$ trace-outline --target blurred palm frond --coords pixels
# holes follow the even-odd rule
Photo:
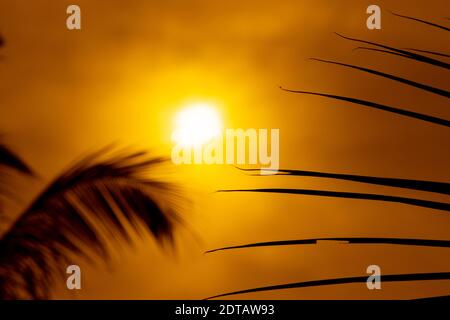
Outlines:
[[[130,230],[139,231],[143,229],[154,236],[159,243],[173,243],[173,232],[175,223],[180,221],[175,201],[178,195],[170,184],[147,178],[146,173],[151,171],[157,165],[165,161],[161,158],[148,158],[146,152],[139,152],[104,156],[104,150],[87,157],[56,178],[18,218],[0,239],[0,299],[9,299],[26,298],[41,299],[49,297],[50,288],[56,278],[64,273],[70,260],[74,255],[90,258],[95,255],[107,261],[109,254],[108,243],[102,235],[114,241],[125,241],[130,244]]]
[[[10,149],[5,145],[4,144],[0,144],[0,170],[6,170],[11,169],[24,174],[31,175],[32,171],[26,163]]]
[[[33,176],[34,174],[28,165],[17,155],[9,148],[5,145],[0,142],[0,222],[3,222],[4,217],[3,204],[4,196],[12,199],[15,195],[11,189],[7,182],[8,181],[7,176],[10,172],[16,172],[28,176]]]

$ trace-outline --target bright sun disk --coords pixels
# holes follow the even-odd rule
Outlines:
[[[188,106],[181,110],[177,115],[175,121],[175,131],[173,132],[172,139],[180,145],[187,147],[198,147],[208,142],[221,133],[222,126],[220,117],[216,109],[211,104],[205,103],[196,103]]]

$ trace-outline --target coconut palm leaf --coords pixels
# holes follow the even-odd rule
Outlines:
[[[395,16],[418,22],[441,29],[446,31],[450,31],[450,29],[446,27],[435,23],[420,19],[404,15],[396,14],[398,13],[391,12],[391,14],[393,14]]]
[[[407,54],[403,54],[387,50],[380,49],[367,47],[358,47],[354,49],[357,50],[364,50],[377,52],[384,53],[392,55],[398,56],[409,59],[418,61],[417,60],[417,59],[412,56]],[[426,53],[442,56],[447,56],[448,58],[448,55],[440,53],[433,52],[429,51],[417,50],[415,51],[428,52]],[[409,50],[413,51],[416,49],[411,49]]]
[[[406,54],[403,54],[387,50],[380,49],[367,47],[358,47],[353,50],[363,50],[372,51],[376,52],[389,54],[413,60],[418,60],[416,59],[410,55]],[[445,56],[444,54],[440,54],[438,55]],[[429,53],[431,53],[430,51]],[[436,54],[435,52],[434,54]]]
[[[432,201],[419,199],[386,195],[376,194],[360,193],[348,192],[328,191],[322,190],[300,189],[270,188],[262,188],[260,189],[246,189],[224,190],[220,190],[217,192],[246,192],[269,193],[291,194],[315,196],[328,197],[352,199],[369,200],[397,203],[421,207],[426,208],[446,211],[450,211],[450,203],[445,203]]]
[[[283,169],[251,169],[237,168],[240,170],[250,172],[260,172],[261,170],[272,171],[277,171],[276,175],[287,175],[307,177],[327,178],[341,180],[358,182],[370,184],[401,188],[438,193],[450,195],[450,183],[430,181],[406,179],[366,176],[347,174],[342,174],[323,172],[299,170]],[[256,174],[258,176],[262,176],[264,175]]]
[[[285,189],[267,188],[265,189],[250,189],[222,190],[218,192],[255,192],[293,194],[382,201],[393,202],[446,211],[450,211],[450,204],[424,200],[386,195],[299,189]],[[388,244],[412,246],[441,247],[450,248],[450,240],[440,240],[418,239],[341,237],[342,238],[325,238],[272,241],[252,243],[215,249],[206,252],[244,248],[266,247],[290,245],[314,244],[318,241],[343,241],[347,243],[370,244]],[[360,176],[308,171],[292,170],[281,170],[279,174],[320,177],[382,185],[425,191],[449,194],[449,184],[440,182]],[[336,34],[345,39],[369,45],[374,47],[362,47],[356,48],[394,55],[401,58],[406,58],[450,70],[450,64],[420,53],[442,57],[450,57],[445,53],[414,49],[401,49],[373,42],[348,37]],[[369,101],[342,96],[312,92],[281,89],[295,93],[315,95],[340,100],[413,118],[449,127],[450,122],[447,120],[384,105]],[[207,299],[220,298],[235,295],[258,292],[263,292],[276,290],[353,283],[365,283],[367,280],[367,276],[329,279],[292,283],[254,288],[226,293],[214,296]],[[376,70],[338,62],[319,59],[312,59],[318,61],[343,66],[372,74],[404,84],[432,93],[449,98],[450,92],[445,90]],[[450,272],[435,273],[395,274],[381,276],[382,282],[417,281],[450,280]],[[423,20],[395,14],[394,15],[422,23],[448,31],[447,27]]]
[[[406,50],[419,52],[426,53],[433,55],[435,55],[450,58],[450,55],[448,54],[443,53],[434,51],[424,50],[417,49],[411,48],[407,48]]]
[[[367,47],[358,47],[353,50],[364,50],[378,52],[385,53],[389,54],[403,57],[413,59],[409,55],[405,54],[403,54],[387,50],[380,49]]]
[[[27,166],[25,162],[21,160],[19,156],[16,155],[13,151],[9,149],[6,145],[0,144],[0,171],[3,170],[12,169],[21,173],[31,175],[32,173],[31,169]]]
[[[231,292],[213,296],[206,298],[206,300],[226,297],[228,296],[259,292],[263,292],[286,289],[290,289],[310,287],[317,287],[321,286],[345,284],[358,283],[366,283],[369,277],[367,276],[352,277],[338,278],[319,280],[292,283],[277,285],[254,288]],[[450,272],[441,272],[439,273],[426,273],[404,274],[399,274],[381,275],[380,279],[382,283],[391,282],[420,281],[450,280]]]
[[[380,238],[358,237],[332,237],[328,238],[323,238],[301,239],[287,240],[271,241],[251,243],[247,244],[223,247],[206,251],[205,253],[211,253],[219,251],[238,249],[260,247],[290,246],[295,245],[301,245],[316,244],[320,241],[334,241],[340,244],[383,244],[413,246],[438,247],[445,248],[450,248],[450,240],[440,240],[420,239],[398,238]]]
[[[334,33],[344,39],[352,41],[371,45],[391,51],[399,53],[407,56],[417,61],[444,68],[446,69],[450,69],[450,64],[446,63],[442,61],[425,56],[420,54],[414,53],[409,51],[378,43],[345,36],[338,33]]]
[[[282,90],[293,93],[304,94],[320,96],[348,102],[384,111],[389,112],[403,116],[420,120],[448,127],[450,127],[450,121],[444,119],[423,114],[410,111],[373,102],[365,100],[342,96],[313,92],[287,89],[280,87]]]
[[[62,174],[52,182],[20,216],[0,239],[0,299],[33,298],[48,298],[49,290],[55,279],[65,271],[70,259],[76,255],[89,258],[95,255],[107,260],[109,254],[107,237],[112,241],[121,241],[130,242],[129,230],[145,231],[153,235],[159,243],[172,243],[174,225],[179,220],[176,210],[176,194],[170,185],[146,177],[146,175],[164,160],[160,158],[151,159],[143,152],[110,155],[106,158],[104,150],[87,157]]]
[[[3,214],[3,195],[9,198],[13,198],[15,196],[8,186],[6,185],[4,177],[7,173],[14,171],[22,174],[30,176],[34,175],[32,171],[26,163],[10,149],[5,145],[0,143],[0,220],[4,219]]]
[[[358,70],[379,76],[399,82],[422,90],[442,96],[449,98],[450,96],[450,92],[446,91],[446,90],[420,83],[404,78],[399,77],[391,74],[386,73],[371,69],[343,63],[315,58],[311,58],[311,60],[319,61],[320,62],[338,65]]]

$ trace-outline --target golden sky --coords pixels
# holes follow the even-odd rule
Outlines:
[[[334,32],[405,48],[411,47],[446,52],[450,51],[449,33],[395,17],[387,10],[436,21],[449,16],[448,1],[376,1],[382,9],[382,29],[374,32],[366,28],[366,8],[372,1],[328,1],[268,0],[248,1],[174,0],[162,1],[76,0],[82,11],[82,31],[68,31],[65,25],[66,7],[74,1],[4,0],[0,2],[0,31],[7,43],[0,53],[0,127],[9,142],[40,174],[41,179],[21,195],[24,201],[31,199],[42,186],[81,155],[111,143],[153,150],[155,154],[170,154],[173,119],[187,101],[211,101],[217,104],[226,128],[280,128],[280,160],[282,168],[428,180],[449,181],[450,137],[447,128],[322,98],[292,94],[280,90],[278,86],[358,97],[450,119],[448,100],[398,83],[349,69],[308,60],[314,57],[351,63],[397,74],[448,90],[448,73],[430,66],[373,52],[352,51],[358,45],[335,36]],[[150,238],[137,243],[135,248],[125,251],[107,268],[101,265],[91,266],[82,260],[83,289],[75,294],[56,287],[55,298],[195,299],[251,287],[328,278],[364,275],[367,265],[378,264],[384,274],[449,271],[450,253],[447,249],[357,245],[342,247],[323,245],[241,250],[203,255],[204,251],[215,247],[261,241],[334,236],[400,237],[438,239],[448,239],[450,222],[445,213],[403,205],[368,201],[267,194],[217,194],[217,189],[271,187],[319,189],[393,194],[435,200],[446,199],[432,194],[321,179],[286,177],[249,177],[230,166],[201,166],[171,167],[171,178],[180,184],[191,202],[184,212],[189,227],[179,231],[176,254],[163,253]],[[277,291],[247,295],[241,298],[299,299],[322,298],[408,298],[449,293],[449,281],[418,283],[384,284],[382,290],[369,291],[364,284],[359,284]]]

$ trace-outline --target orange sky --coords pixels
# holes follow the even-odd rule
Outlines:
[[[400,48],[410,47],[450,52],[448,33],[392,16],[388,10],[437,21],[450,14],[447,1],[377,1],[383,10],[381,31],[370,31],[365,27],[367,1],[265,1],[242,1],[176,0],[160,1],[76,0],[82,11],[82,31],[68,31],[65,26],[66,8],[72,1],[17,0],[0,2],[0,31],[8,43],[1,51],[0,126],[8,141],[40,173],[41,179],[21,195],[24,201],[31,199],[39,188],[81,155],[110,143],[153,150],[158,154],[170,154],[173,117],[187,100],[216,101],[226,128],[280,128],[280,166],[285,168],[440,181],[449,181],[450,137],[447,128],[322,98],[297,95],[280,91],[279,86],[359,97],[449,119],[448,100],[372,75],[308,60],[312,57],[341,61],[386,71],[449,90],[447,73],[441,70],[415,62],[371,52],[352,51],[357,45],[337,37],[333,32],[390,44]],[[215,294],[258,286],[337,277],[364,275],[367,265],[378,264],[384,274],[449,271],[450,253],[447,249],[355,245],[342,248],[328,245],[244,250],[203,255],[203,251],[220,246],[271,240],[336,236],[398,237],[448,239],[450,222],[445,213],[403,205],[354,200],[266,194],[217,194],[212,191],[229,188],[282,187],[380,193],[441,200],[446,198],[431,194],[318,179],[286,177],[248,177],[229,166],[183,166],[171,168],[170,178],[180,183],[191,202],[184,213],[190,230],[180,230],[176,255],[163,253],[150,238],[139,242],[133,250],[125,250],[109,268],[88,265],[82,261],[83,289],[75,294],[56,286],[54,297],[59,298],[179,299],[186,298],[204,298]],[[370,291],[362,284],[288,290],[242,296],[246,298],[408,298],[450,293],[448,282],[384,284],[381,291]]]

